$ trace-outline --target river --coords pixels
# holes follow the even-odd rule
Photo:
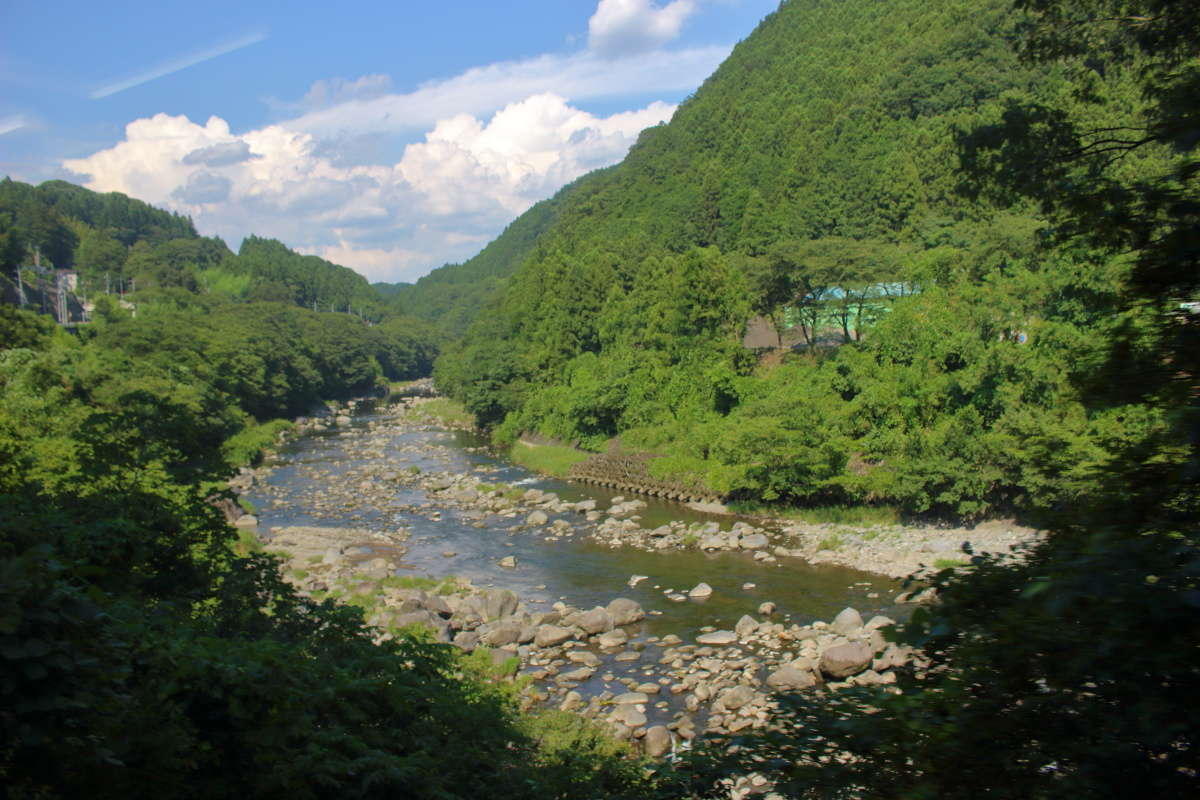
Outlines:
[[[469,578],[477,585],[513,589],[532,610],[546,610],[558,599],[582,609],[605,604],[618,595],[636,600],[649,614],[642,627],[642,636],[674,634],[688,640],[704,627],[729,628],[744,614],[755,615],[764,600],[777,604],[776,620],[803,624],[830,619],[846,606],[856,607],[866,620],[876,613],[901,619],[903,612],[892,604],[901,583],[878,575],[835,566],[808,564],[796,558],[782,558],[775,564],[760,564],[747,552],[703,552],[695,549],[648,552],[631,548],[611,548],[589,538],[580,514],[552,515],[570,520],[573,535],[551,540],[521,524],[524,517],[506,518],[440,503],[437,493],[400,484],[381,501],[378,496],[355,501],[357,482],[384,469],[474,475],[481,482],[540,489],[572,502],[593,498],[601,510],[611,505],[614,494],[604,489],[536,475],[493,454],[479,436],[468,432],[433,429],[367,413],[355,417],[351,426],[333,431],[309,434],[289,442],[270,458],[256,485],[243,495],[258,507],[260,530],[299,525],[366,528],[395,532],[406,539],[405,569],[411,574],[439,577],[454,575]],[[708,515],[671,502],[644,497],[647,505],[636,518],[644,529],[674,520],[717,524],[727,531],[734,519]],[[709,599],[677,602],[666,597],[670,590],[684,593],[702,581],[714,589]],[[516,569],[497,566],[504,556],[516,556]],[[627,585],[634,575],[647,576],[635,586]]]

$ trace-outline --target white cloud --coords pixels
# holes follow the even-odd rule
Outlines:
[[[234,245],[249,233],[278,238],[297,249],[358,269],[374,280],[412,280],[438,264],[469,258],[518,214],[583,173],[620,160],[643,128],[668,119],[675,107],[658,101],[638,110],[599,117],[572,107],[563,97],[544,92],[509,104],[486,120],[462,113],[440,120],[421,142],[410,144],[395,164],[343,166],[322,153],[315,136],[277,124],[235,136],[217,116],[200,125],[182,116],[159,115],[129,123],[123,142],[86,158],[65,161],[63,167],[88,177],[86,186],[98,191],[118,191],[191,215],[200,230],[221,235]]]
[[[698,0],[674,0],[659,7],[649,0],[600,0],[589,23],[588,49],[487,65],[396,93],[386,75],[317,81],[297,104],[271,101],[278,112],[290,108],[294,118],[236,135],[215,115],[202,126],[185,117],[160,114],[129,123],[124,139],[109,149],[61,164],[99,191],[117,191],[191,215],[202,232],[219,234],[234,245],[249,233],[278,238],[293,247],[356,268],[375,279],[412,280],[435,266],[472,256],[518,214],[582,174],[620,160],[644,128],[669,119],[675,106],[658,101],[636,110],[599,117],[570,104],[582,101],[692,91],[729,55],[729,45],[665,51],[660,47],[677,36]],[[395,146],[409,142],[397,160]]]
[[[569,55],[547,55],[519,61],[501,62],[468,70],[452,78],[427,83],[410,92],[389,94],[371,99],[357,99],[307,113],[281,124],[290,129],[312,133],[322,139],[378,133],[399,133],[426,130],[440,121],[462,113],[480,116],[539,93],[552,92],[578,102],[638,93],[670,93],[692,91],[728,56],[732,46],[712,46],[679,50],[644,52],[613,60],[588,50]]]
[[[303,101],[303,107],[314,109],[326,107],[350,101],[371,99],[387,94],[391,88],[391,78],[384,74],[370,74],[352,81],[342,78],[336,78],[315,81],[305,95]]]
[[[596,11],[589,20],[588,43],[591,50],[608,57],[623,56],[657,49],[678,36],[683,24],[696,10],[695,0],[675,0],[660,8],[649,0],[600,0]]]

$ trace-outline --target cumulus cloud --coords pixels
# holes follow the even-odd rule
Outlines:
[[[197,164],[214,167],[226,166],[243,162],[253,157],[248,144],[240,140],[225,142],[197,149],[187,154],[181,161],[188,166]]]
[[[593,51],[607,57],[623,56],[654,50],[677,37],[684,23],[696,10],[695,0],[675,0],[660,8],[649,0],[600,0],[596,11],[590,19],[588,29],[588,46]]]
[[[298,103],[270,102],[276,111],[294,115],[284,121],[234,135],[225,121],[214,115],[202,125],[183,117],[160,114],[129,123],[122,141],[89,157],[64,161],[62,167],[84,177],[90,189],[121,192],[192,215],[200,231],[219,234],[234,245],[250,233],[278,238],[293,247],[360,270],[373,279],[413,280],[434,266],[471,257],[517,215],[581,174],[620,161],[643,128],[668,120],[676,107],[662,102],[607,116],[592,115],[571,104],[615,97],[692,91],[730,53],[730,45],[663,50],[697,8],[697,0],[600,0],[589,22],[588,46],[573,52],[490,64],[397,93],[386,75],[316,81]]]
[[[232,183],[230,179],[204,171],[190,174],[185,185],[175,190],[171,196],[184,204],[193,205],[222,202],[228,198]]]
[[[372,134],[400,134],[427,130],[438,122],[461,113],[482,116],[533,95],[552,92],[578,102],[615,97],[632,93],[671,93],[692,91],[727,57],[732,47],[721,45],[668,51],[656,50],[613,59],[589,50],[567,55],[546,55],[518,61],[500,62],[468,70],[452,78],[426,83],[409,92],[388,94],[370,99],[353,99],[328,108],[313,110],[281,124],[290,129],[308,132],[323,140]]]
[[[342,165],[323,152],[315,135],[275,124],[234,137],[225,121],[213,116],[202,126],[182,116],[157,115],[128,124],[123,141],[90,157],[65,161],[63,167],[87,177],[86,186],[98,191],[120,191],[191,215],[201,231],[218,233],[234,245],[249,233],[279,238],[294,247],[359,270],[374,280],[413,280],[434,265],[468,258],[525,209],[585,172],[620,160],[643,128],[669,119],[675,107],[658,101],[638,110],[600,117],[571,106],[562,96],[543,92],[507,105],[489,118],[457,113],[439,121],[394,164]]]

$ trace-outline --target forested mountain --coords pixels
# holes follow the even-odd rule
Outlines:
[[[1014,193],[973,194],[963,166],[970,131],[999,122],[1017,101],[1059,103],[1067,116],[1102,125],[1119,112],[1076,94],[1075,80],[1055,64],[1021,61],[1013,46],[1023,18],[1001,0],[876,3],[863,0],[784,2],[676,112],[671,123],[646,130],[622,164],[581,181],[557,199],[562,207],[462,345],[441,360],[437,378],[504,439],[527,429],[597,449],[619,434],[624,445],[665,454],[652,467],[738,498],[799,503],[888,503],[908,512],[972,516],[1070,503],[1094,483],[1089,476],[1115,442],[1135,440],[1160,423],[1155,412],[1088,408],[1081,381],[1114,328],[1138,323],[1115,313],[1123,262],[1082,249],[1042,246],[1051,230],[1030,200]],[[805,339],[848,343],[763,359],[739,344],[743,327],[753,313],[797,321]],[[1112,64],[1093,91],[1138,107],[1133,73]],[[1149,146],[1132,153],[1123,168],[1135,172],[1161,164],[1165,151]]]
[[[397,303],[401,311],[435,323],[444,335],[453,339],[460,338],[485,306],[505,284],[506,280],[529,255],[538,239],[557,219],[565,199],[585,181],[597,178],[604,171],[598,171],[582,178],[559,191],[554,197],[536,204],[510,224],[500,235],[475,256],[463,263],[446,265],[421,278],[414,284],[373,284],[388,301]]]
[[[5,277],[11,280],[13,267],[30,265],[37,250],[43,266],[77,270],[83,295],[89,296],[138,290],[143,303],[180,289],[193,294],[212,295],[235,302],[270,301],[283,302],[314,310],[346,312],[376,321],[392,315],[367,280],[353,271],[319,258],[298,254],[280,242],[252,236],[243,241],[236,255],[218,238],[199,237],[190,220],[115,192],[102,194],[61,181],[48,181],[36,187],[7,179],[0,181],[0,262]]]

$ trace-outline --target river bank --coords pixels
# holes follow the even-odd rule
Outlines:
[[[259,510],[242,525],[285,559],[285,575],[302,594],[359,605],[383,637],[414,624],[468,653],[482,647],[529,682],[522,699],[527,706],[562,708],[595,719],[654,756],[684,746],[702,732],[731,732],[765,726],[772,717],[775,690],[827,691],[849,685],[892,684],[895,669],[911,666],[914,655],[887,642],[882,632],[912,606],[896,603],[900,583],[840,567],[813,565],[804,555],[837,556],[826,536],[809,544],[815,532],[708,515],[680,504],[623,496],[543,479],[495,458],[482,437],[445,430],[422,414],[420,400],[383,407],[343,406],[297,426],[304,434],[287,442],[259,468],[244,470],[235,485]],[[840,530],[845,545],[856,546],[850,530]],[[862,538],[869,543],[891,541],[878,534]]]
[[[709,524],[699,529],[676,522],[650,529],[630,523],[647,499],[633,493],[627,498],[622,495],[592,535],[609,546],[637,547],[648,550],[680,549],[694,547],[710,551],[752,551],[758,560],[773,564],[776,559],[798,558],[812,564],[832,564],[902,580],[921,571],[965,565],[969,560],[968,552],[1018,555],[1023,547],[1037,541],[1044,533],[1010,520],[989,520],[966,526],[880,524],[808,523],[762,514],[739,514],[713,500],[683,503],[689,509],[732,520],[731,531],[723,533]],[[414,400],[409,412],[429,424],[444,424],[463,430],[472,430],[464,415],[451,413],[448,421],[446,408],[428,405],[429,399]],[[599,512],[589,507],[589,522],[600,519]],[[423,408],[435,408],[434,414],[425,414]],[[535,495],[532,506],[541,505]]]

